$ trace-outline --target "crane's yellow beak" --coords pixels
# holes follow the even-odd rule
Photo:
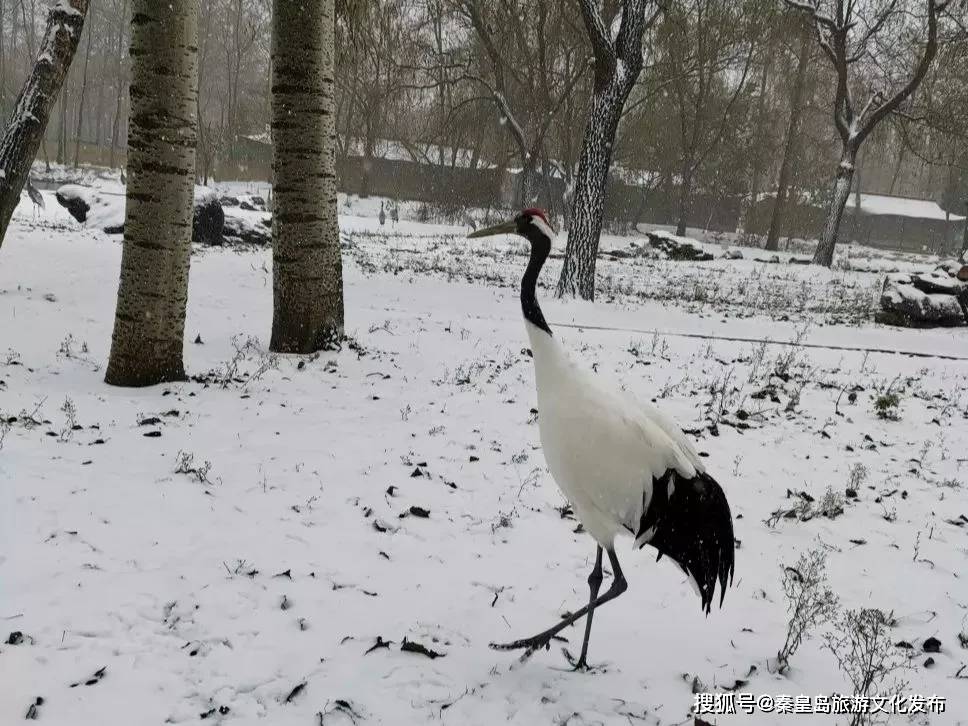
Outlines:
[[[469,238],[474,238],[504,234],[516,233],[517,229],[517,222],[513,219],[503,223],[489,227],[474,231],[466,236]]]

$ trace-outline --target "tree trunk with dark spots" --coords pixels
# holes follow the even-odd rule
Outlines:
[[[88,9],[88,0],[70,0],[56,5],[48,12],[46,31],[32,71],[19,95],[10,121],[0,142],[0,247],[13,212],[20,200],[21,192],[44,136],[50,115],[78,46]]]
[[[184,379],[183,348],[188,282],[197,135],[197,46],[198,0],[135,0],[132,4],[130,56],[132,61],[128,139],[126,212],[120,282],[111,351],[105,381],[114,386],[143,386]]]
[[[595,268],[604,214],[607,183],[617,129],[625,103],[640,74],[642,66],[642,38],[646,28],[651,26],[658,14],[649,0],[622,0],[620,20],[617,29],[606,24],[595,0],[579,0],[579,6],[594,58],[594,82],[591,106],[580,153],[572,201],[571,220],[562,270],[557,287],[557,296],[578,296],[587,300],[594,300]]]
[[[813,258],[813,263],[830,267],[832,264],[840,226],[843,216],[846,203],[850,195],[856,162],[856,149],[848,146],[843,149],[841,160],[838,166],[831,197],[828,206],[826,221]]]
[[[587,300],[594,300],[594,278],[596,261],[605,208],[605,195],[612,154],[612,147],[624,103],[621,87],[611,82],[603,93],[594,95],[588,124],[580,153],[572,203],[572,211],[565,258],[558,289],[558,295],[576,295]]]
[[[525,160],[517,180],[514,206],[520,209],[535,206],[539,203],[539,185],[541,180],[536,165],[536,158],[529,154]]]
[[[692,194],[693,178],[694,170],[688,165],[682,170],[677,207],[677,222],[676,235],[681,236],[686,236]]]
[[[298,3],[287,0],[275,0],[273,7],[272,50],[272,118],[274,189],[273,225],[273,287],[274,299],[271,350],[286,353],[311,353],[338,342],[343,333],[343,283],[336,204],[334,85],[335,33],[334,0],[307,0]]]

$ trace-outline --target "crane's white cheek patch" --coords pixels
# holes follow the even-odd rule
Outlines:
[[[531,218],[532,224],[536,227],[547,237],[554,243],[556,235],[553,229],[540,217],[535,216]]]

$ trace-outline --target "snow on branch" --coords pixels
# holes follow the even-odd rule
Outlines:
[[[945,11],[952,0],[924,0],[927,24],[923,48],[906,83],[892,93],[877,89],[863,106],[859,114],[855,111],[850,91],[849,68],[869,54],[869,47],[877,38],[890,20],[909,11],[899,0],[891,0],[875,11],[860,7],[852,0],[837,3],[836,16],[825,11],[821,0],[783,0],[787,6],[808,15],[815,24],[817,42],[835,70],[837,81],[833,112],[835,124],[843,142],[857,147],[883,118],[896,110],[920,85],[936,55],[938,46],[938,17]]]
[[[599,61],[614,60],[615,53],[610,34],[600,13],[595,0],[578,0],[584,24],[596,57]]]
[[[784,0],[787,5],[792,8],[810,13],[815,21],[819,24],[832,29],[837,28],[837,22],[829,15],[821,11],[818,0]]]

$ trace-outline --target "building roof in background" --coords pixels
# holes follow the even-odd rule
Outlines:
[[[937,202],[930,200],[924,200],[877,194],[861,193],[861,213],[873,216],[892,216],[945,221],[946,213]],[[847,202],[847,207],[853,209],[856,203],[856,195],[852,193]],[[950,221],[962,221],[966,218],[960,215],[950,214]]]

